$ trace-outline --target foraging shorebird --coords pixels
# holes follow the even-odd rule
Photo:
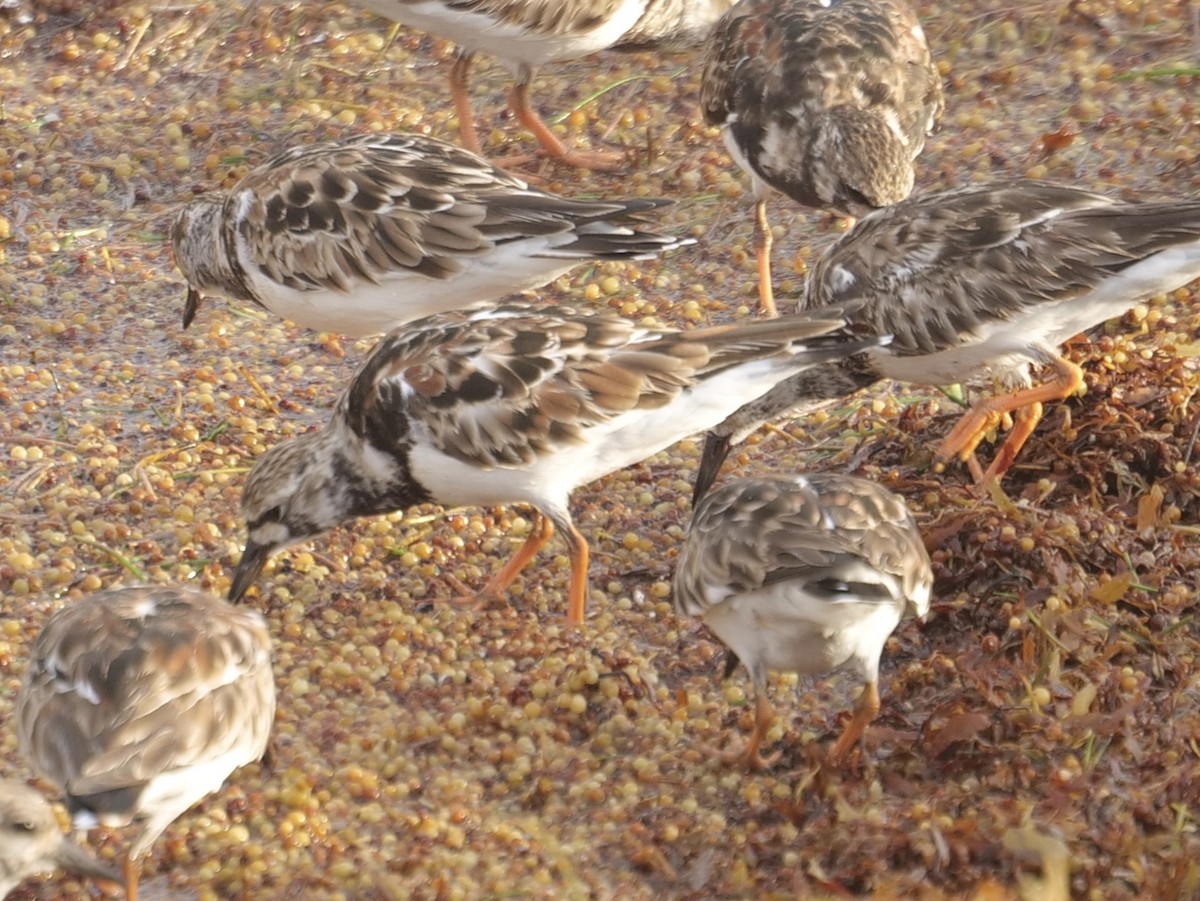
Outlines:
[[[770,260],[772,237],[765,206],[771,192],[779,192],[804,205],[851,217],[904,200],[914,187],[913,161],[941,116],[944,107],[940,76],[917,18],[903,0],[740,0],[720,21],[710,35],[700,101],[707,122],[720,128],[723,141],[737,165],[750,175],[755,199],[755,239],[762,310],[775,315]]]
[[[588,592],[589,545],[573,524],[569,501],[574,489],[650,456],[679,440],[718,423],[742,404],[794,373],[879,343],[844,328],[845,312],[831,307],[814,314],[685,331],[646,328],[614,315],[516,304],[484,312],[441,314],[393,331],[378,343],[342,395],[327,426],[272,448],[256,462],[246,482],[241,502],[249,537],[230,585],[229,599],[237,602],[274,552],[354,517],[386,513],[420,503],[479,506],[518,503],[535,508],[535,525],[525,544],[470,602],[479,603],[499,596],[558,529],[567,541],[571,563],[567,622],[582,624]]]
[[[103,591],[63,607],[50,618],[33,644],[31,662],[16,702],[16,726],[22,752],[41,774],[61,788],[76,827],[137,825],[138,831],[124,858],[124,880],[129,901],[137,899],[138,859],[173,820],[221,785],[234,769],[263,757],[274,717],[275,689],[270,658],[271,644],[264,620],[257,612],[232,606],[215,597],[179,587],[147,586]]]
[[[1081,368],[1062,357],[1060,347],[1070,337],[1123,314],[1141,301],[1200,278],[1200,200],[1130,203],[1072,187],[1017,178],[915,197],[867,216],[826,251],[811,272],[799,309],[812,312],[828,304],[857,303],[851,318],[869,333],[892,334],[893,341],[808,374],[802,372],[733,415],[708,435],[694,495],[698,500],[715,478],[728,449],[764,422],[819,399],[843,396],[883,378],[929,385],[947,385],[992,379],[1001,390],[976,402],[938,446],[938,457],[966,461],[977,483],[1004,475],[1042,417],[1044,404],[1072,396],[1084,381]],[[975,458],[976,448],[990,429],[1010,415],[1014,426],[986,472]],[[1042,367],[1049,375],[1035,382],[1032,369]]]
[[[517,292],[542,286],[586,261],[645,261],[694,241],[647,231],[642,215],[670,202],[663,200],[576,201],[539,190],[459,147],[420,134],[368,135],[288,149],[255,168],[227,192],[196,197],[179,212],[172,231],[175,259],[189,284],[183,327],[191,325],[204,291],[254,303],[302,326],[354,337],[377,334],[431,313],[480,307]]]
[[[931,563],[913,519],[902,499],[873,482],[844,475],[815,474],[806,476],[764,475],[737,479],[708,495],[697,509],[678,559],[673,583],[675,608],[679,615],[700,617],[732,652],[730,671],[740,659],[752,679],[755,697],[755,723],[750,738],[742,748],[724,755],[725,761],[763,770],[779,756],[762,757],[761,744],[775,717],[767,692],[767,670],[817,674],[843,667],[853,669],[865,685],[852,716],[829,755],[839,760],[855,745],[879,710],[878,671],[883,646],[906,613],[921,617],[928,611],[933,578]]]

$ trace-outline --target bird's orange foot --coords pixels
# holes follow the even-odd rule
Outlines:
[[[948,460],[956,457],[964,462],[969,461],[973,456],[978,445],[991,431],[1002,423],[1002,414],[985,410],[975,409],[967,412],[939,445],[936,453],[941,460]]]
[[[847,735],[843,734],[837,742],[831,747],[826,756],[827,763],[832,766],[836,766],[844,764],[855,748],[858,742],[861,737],[861,733],[847,741]]]
[[[346,356],[346,352],[342,344],[340,337],[334,334],[322,332],[319,336],[318,340],[322,347],[337,359],[342,359]]]
[[[445,598],[444,602],[463,609],[480,610],[504,599],[500,593],[485,587],[476,591],[471,589],[451,574],[443,574],[442,578],[459,594],[455,597]]]
[[[855,706],[854,712],[844,727],[840,737],[829,752],[828,759],[831,764],[839,764],[862,739],[867,726],[878,714],[880,706],[877,684],[872,682],[866,685]]]
[[[544,158],[538,152],[531,153],[520,153],[508,154],[498,157],[489,157],[488,161],[497,168],[505,170],[513,170],[535,165]],[[536,175],[522,172],[519,177],[531,182],[537,181],[541,182],[546,180]]]
[[[766,757],[761,754],[757,742],[747,742],[741,748],[726,750],[707,745],[700,746],[703,752],[721,760],[724,765],[743,768],[751,772],[762,772],[774,766],[780,759],[782,752],[778,751]]]
[[[613,152],[589,151],[567,151],[561,154],[556,153],[544,147],[542,152],[551,160],[578,168],[604,172],[620,171],[629,165],[628,154]]]

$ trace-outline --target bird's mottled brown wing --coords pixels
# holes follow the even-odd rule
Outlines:
[[[638,214],[664,204],[662,200],[577,201],[540,191],[459,147],[419,134],[360,136],[355,139],[289,149],[247,174],[225,201],[225,219],[237,226],[226,238],[242,245],[254,265],[270,280],[297,290],[327,288],[347,293],[363,282],[378,284],[394,276],[420,275],[445,280],[463,271],[468,261],[510,241],[575,233],[567,249],[545,249],[541,255],[575,259],[593,256],[644,259],[687,241],[662,237],[637,229]],[[239,248],[232,246],[226,252],[237,258]]]
[[[441,317],[452,321],[437,328],[398,329],[381,342],[351,388],[345,411],[354,428],[378,446],[387,446],[388,430],[399,417],[391,414],[399,405],[428,432],[440,451],[481,465],[522,465],[557,445],[580,442],[585,429],[628,410],[663,407],[708,363],[709,350],[701,343],[656,340],[630,321],[561,309],[536,313],[516,305],[475,316]]]
[[[707,45],[701,83],[700,104],[707,123],[711,125],[722,125],[737,107],[739,92],[747,89],[743,86],[761,72],[761,67],[755,61],[763,54],[766,38],[767,19],[756,14],[761,4],[742,0],[721,18],[710,33]]]
[[[734,0],[648,0],[641,17],[612,49],[624,51],[654,49],[676,51],[700,45],[708,38],[715,23],[734,5]]]
[[[485,208],[458,195],[485,186],[521,191],[525,184],[490,167],[481,170],[478,159],[465,151],[432,139],[406,136],[365,137],[340,144],[293,148],[271,159],[246,176],[226,202],[226,217],[237,224],[237,240],[243,242],[252,262],[271,280],[299,290],[319,287],[347,291],[358,281],[379,282],[389,271],[403,270],[444,279],[462,270],[464,256],[489,250],[493,243],[478,229],[486,214]]]
[[[696,511],[686,544],[678,561],[675,582],[675,604],[681,614],[700,615],[725,595],[742,593],[780,582],[811,577],[814,573],[833,569],[839,562],[852,557],[899,578],[907,598],[927,599],[932,573],[929,559],[908,509],[897,495],[871,482],[847,476],[818,474],[807,476],[766,475],[740,479],[708,495]]]
[[[820,258],[809,279],[800,309],[814,309],[828,303],[862,302],[859,319],[870,328],[895,335],[889,352],[901,355],[928,354],[960,345],[988,320],[1013,320],[1030,306],[1079,296],[1147,253],[1148,236],[1170,234],[1160,227],[1165,215],[1177,229],[1191,219],[1193,234],[1200,223],[1200,203],[1190,210],[1177,205],[1119,205],[1111,198],[1059,185],[1026,180],[1015,180],[912,198],[864,218]]]
[[[407,429],[423,428],[440,451],[483,466],[523,465],[558,446],[580,442],[590,428],[629,411],[663,408],[683,391],[711,374],[744,361],[787,351],[796,341],[811,345],[814,353],[840,354],[869,343],[845,328],[841,310],[833,308],[815,317],[793,317],[681,332],[647,330],[619,317],[580,312],[566,308],[540,309],[514,304],[481,314],[447,314],[395,330],[379,343],[343,397],[341,413],[354,431],[379,448],[395,447],[408,440]]]

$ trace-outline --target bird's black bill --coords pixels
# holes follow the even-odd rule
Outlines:
[[[695,508],[705,496],[717,478],[731,447],[731,436],[722,436],[711,432],[706,435],[705,442],[697,472],[692,495],[692,507]]]
[[[271,549],[267,546],[248,542],[238,563],[233,576],[227,598],[230,603],[239,603],[246,590],[251,586],[260,574],[271,554]]]
[[[70,841],[64,839],[54,856],[56,864],[63,869],[80,875],[108,881],[114,883],[120,883],[122,879],[121,875],[114,869],[102,863],[82,848]]]
[[[732,649],[728,649],[726,654],[722,681],[727,680],[730,678],[741,662],[737,654]]]
[[[186,300],[183,321],[183,329],[187,330],[192,323],[198,311],[202,299],[199,291],[195,288],[189,285]]]

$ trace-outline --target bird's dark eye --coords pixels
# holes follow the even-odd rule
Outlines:
[[[282,510],[282,505],[277,505],[263,512],[257,519],[256,524],[277,523],[281,521],[283,517]]]
[[[872,210],[877,208],[877,204],[873,203],[861,192],[848,184],[843,183],[842,187],[846,195],[845,199],[849,202],[842,205],[848,207],[856,207],[859,208],[851,211],[858,215],[862,215]]]
[[[13,830],[19,832],[26,832],[31,833],[35,831],[36,827],[34,823],[26,821],[14,821],[11,824]]]

